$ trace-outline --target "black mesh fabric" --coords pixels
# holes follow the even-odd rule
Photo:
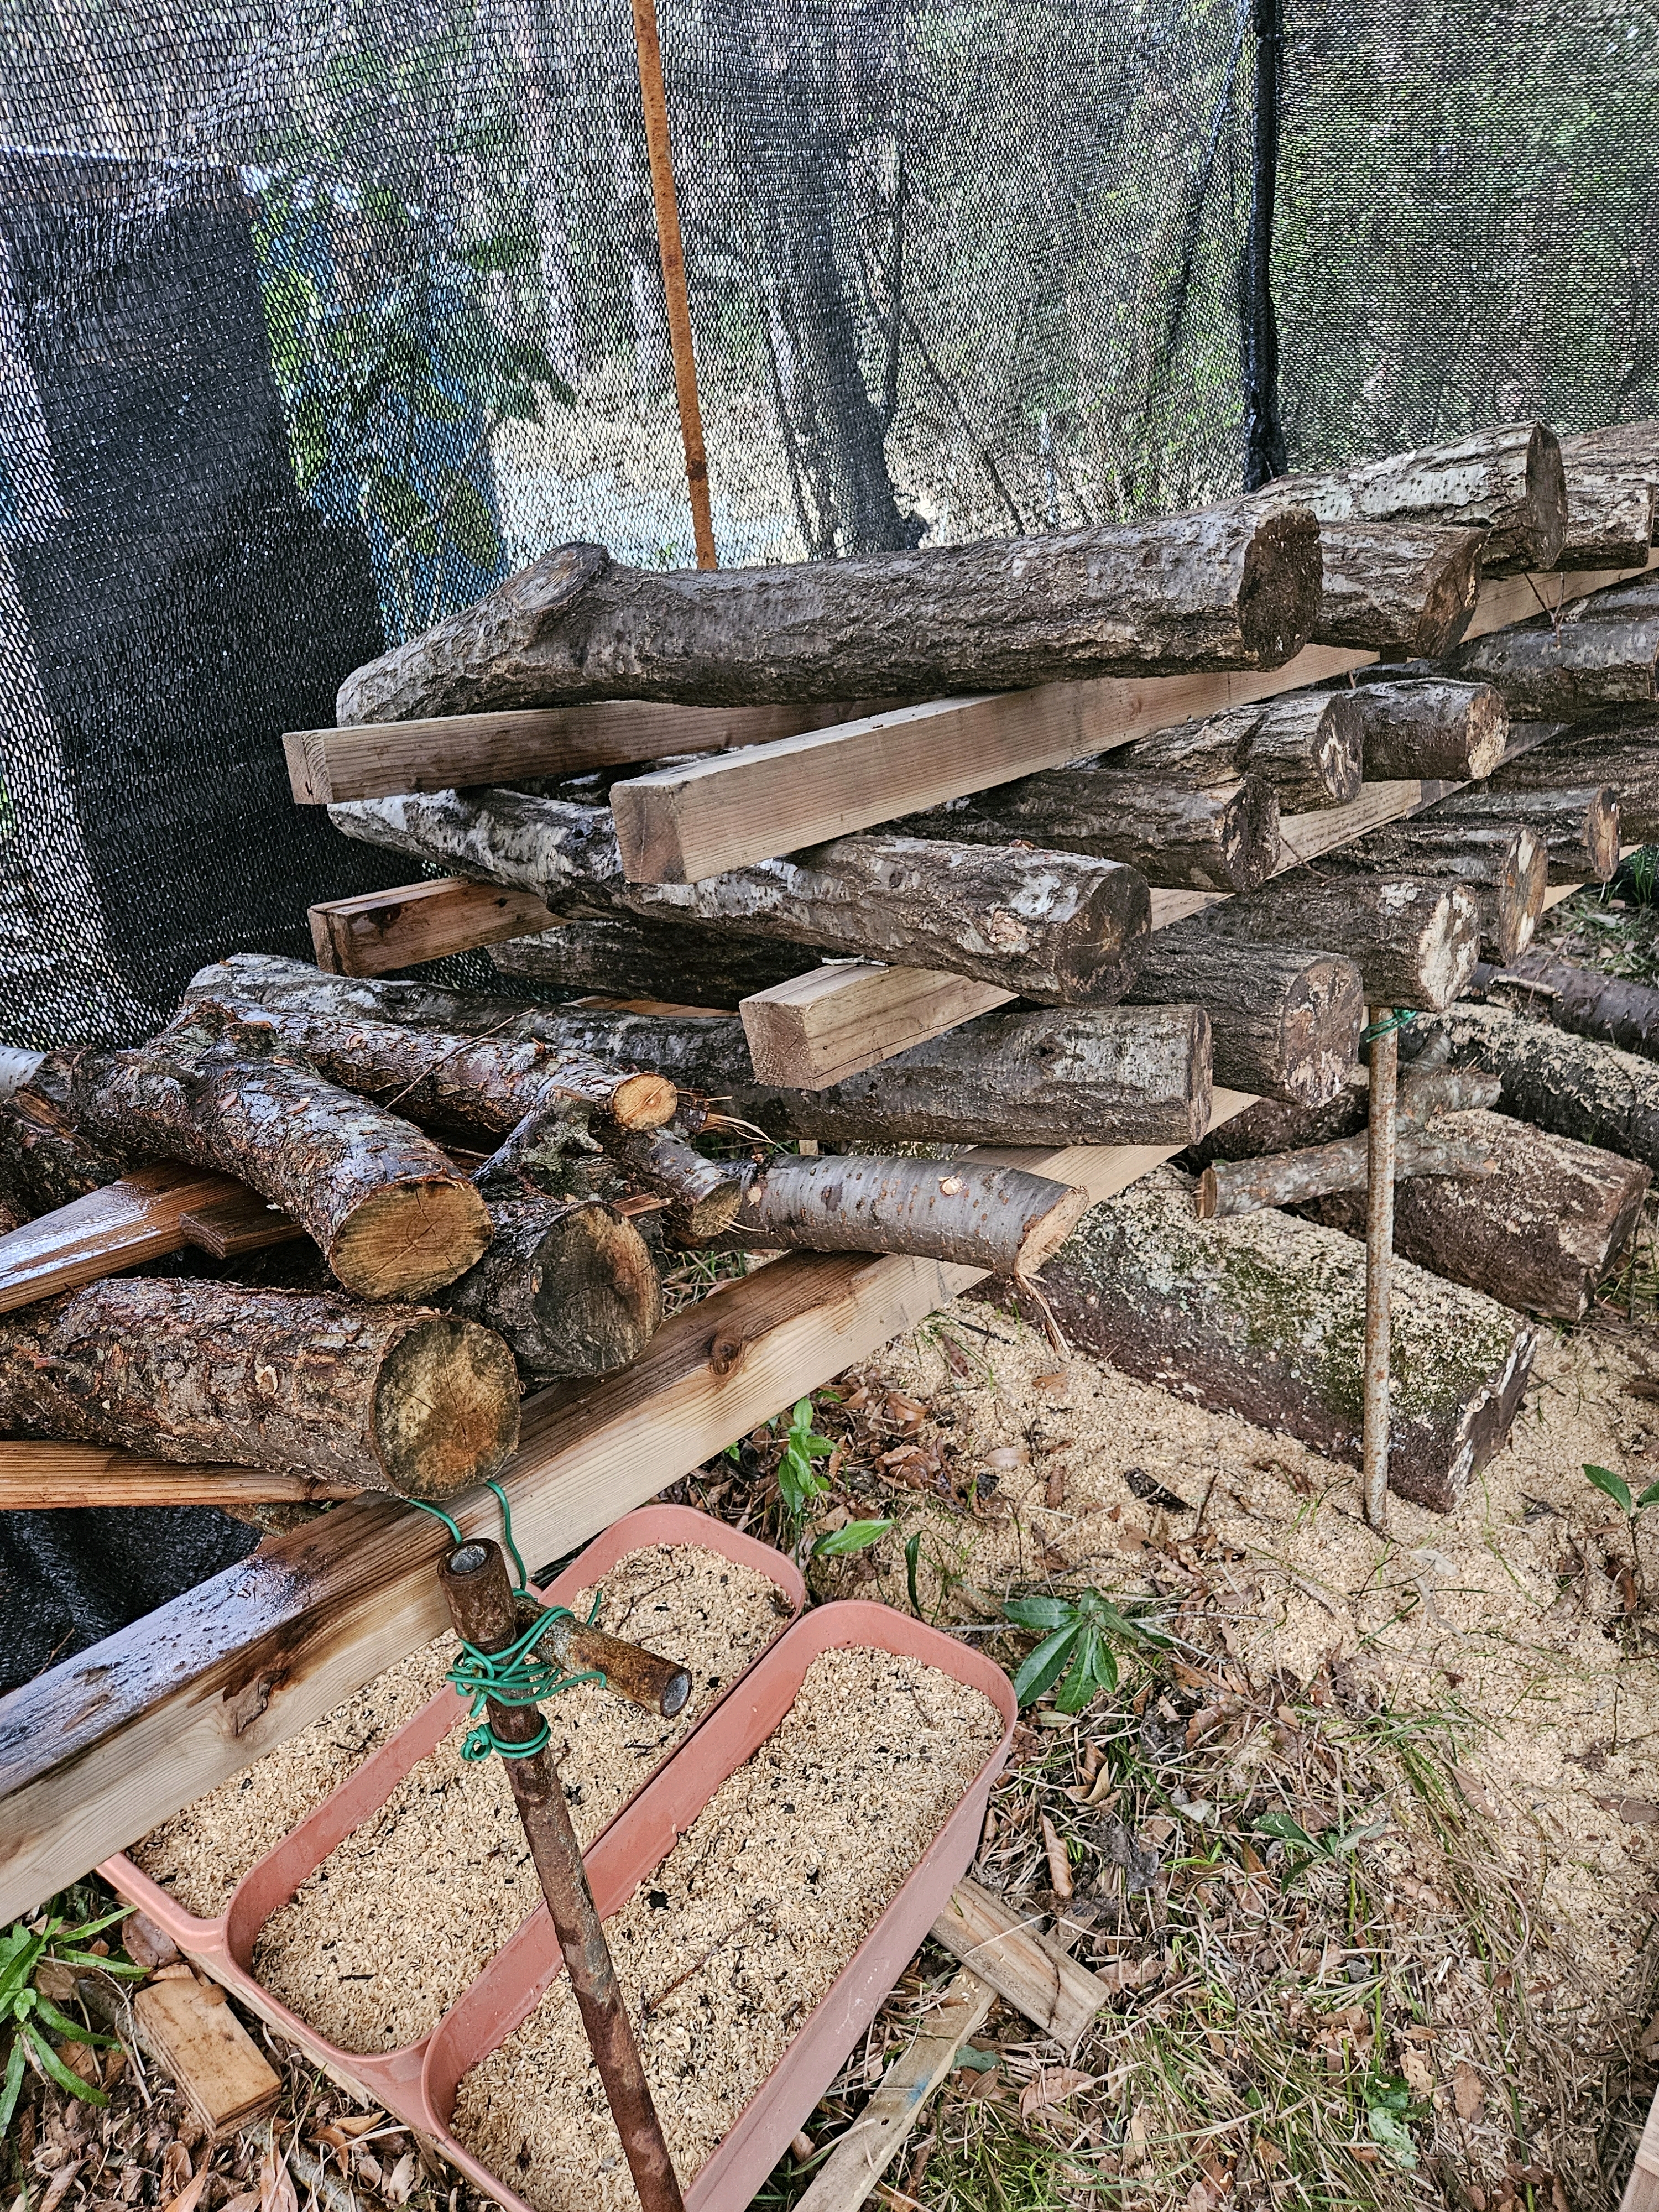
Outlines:
[[[341,677],[563,539],[595,539],[631,562],[684,565],[692,552],[628,0],[29,0],[7,9],[0,110],[0,1044],[130,1042],[157,1025],[194,966],[240,947],[304,952],[307,903],[398,881],[409,864],[343,839],[289,799],[279,733],[328,720]],[[1644,0],[659,0],[720,558],[726,566],[1058,528],[1200,502],[1282,468],[1333,464],[1533,413],[1569,428],[1659,412],[1659,21]],[[82,1563],[39,1619],[46,1642],[82,1641],[163,1592],[98,1562],[93,1523],[48,1534],[15,1517],[1,1571],[42,1547]],[[210,1516],[179,1522],[166,1583],[209,1571],[242,1534]]]

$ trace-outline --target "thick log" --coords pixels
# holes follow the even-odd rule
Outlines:
[[[1148,781],[1200,791],[1248,774],[1272,783],[1283,811],[1297,811],[1349,802],[1358,794],[1362,774],[1359,711],[1348,692],[1335,690],[1291,693],[1279,699],[1248,703],[1153,732],[1105,757],[1113,769],[1134,774]],[[1076,764],[1096,768],[1098,759]]]
[[[1279,666],[1306,643],[1320,595],[1318,531],[1305,514],[1212,510],[1154,522],[837,562],[705,572],[630,570],[593,544],[560,547],[465,611],[355,672],[339,689],[337,720],[357,723],[611,698],[723,705],[1024,688],[1065,678]]]
[[[1617,791],[1620,811],[1618,834],[1621,843],[1644,843],[1659,839],[1659,718],[1650,714],[1627,721],[1623,714],[1557,726],[1534,746],[1504,764],[1490,780],[1488,789],[1506,794],[1606,785]],[[1532,735],[1535,726],[1522,726],[1516,734]]]
[[[1522,1310],[1572,1323],[1582,1318],[1638,1221],[1652,1176],[1647,1166],[1495,1113],[1462,1114],[1448,1127],[1487,1157],[1493,1170],[1487,1179],[1427,1176],[1400,1186],[1395,1194],[1395,1250],[1427,1271]],[[1321,1200],[1318,1218],[1352,1233],[1363,1234],[1363,1200],[1335,1195]]]
[[[282,1042],[333,1084],[386,1106],[397,1105],[410,1120],[441,1130],[503,1135],[538,1106],[556,1100],[569,1102],[624,1128],[654,1128],[672,1119],[678,1104],[673,1085],[656,1073],[607,1067],[583,1055],[562,1054],[549,1044],[422,1030],[324,1011],[315,1001],[326,994],[314,988],[311,1006],[297,983],[276,1003],[234,998],[200,982],[208,969],[186,988],[187,1010],[218,1002],[252,1023],[269,1023]]]
[[[1568,788],[1517,790],[1490,785],[1473,787],[1438,801],[1419,819],[1427,823],[1460,829],[1523,826],[1534,832],[1546,848],[1548,882],[1571,884],[1609,880],[1618,866],[1622,830],[1621,810],[1616,788],[1610,785],[1586,785]]]
[[[1659,1068],[1645,1059],[1499,1006],[1461,1003],[1446,1012],[1420,1039],[1406,1033],[1410,1043],[1422,1048],[1445,1046],[1459,1066],[1481,1070],[1501,1079],[1498,1109],[1549,1132],[1613,1152],[1659,1170]]]
[[[1650,421],[1571,434],[1560,441],[1568,493],[1568,528],[1558,566],[1571,569],[1637,565],[1644,560],[1654,533],[1656,492],[1659,492],[1659,424]]]
[[[518,1199],[491,1198],[490,1212],[495,1233],[479,1262],[438,1296],[444,1310],[492,1329],[502,1338],[528,1375],[541,1379],[599,1375],[628,1367],[645,1348],[662,1319],[660,1282],[647,1245],[631,1224],[599,1202],[528,1194]]]
[[[607,919],[568,920],[544,935],[517,938],[490,947],[490,959],[501,975],[567,997],[597,995],[622,1000],[644,1000],[733,1012],[743,1000],[788,981],[813,967],[818,949],[685,921],[649,921],[621,913]]]
[[[1438,658],[1462,639],[1475,609],[1491,536],[1480,530],[1388,522],[1322,522],[1323,590],[1312,635],[1322,644],[1370,647],[1386,659]]]
[[[272,1027],[240,1019],[207,1001],[191,1006],[157,1039],[127,1053],[49,1055],[20,1102],[37,1100],[99,1144],[119,1145],[131,1155],[221,1170],[282,1208],[314,1239],[343,1286],[366,1297],[419,1297],[441,1287],[473,1265],[489,1240],[489,1218],[482,1197],[434,1143],[409,1121],[331,1084],[303,1060],[283,1051]]]
[[[1365,1191],[1369,1179],[1368,1141],[1363,1133],[1321,1146],[1243,1160],[1210,1164],[1200,1176],[1194,1196],[1195,1217],[1201,1220],[1229,1218],[1267,1207],[1288,1206],[1338,1194]],[[1494,1172],[1492,1151],[1474,1138],[1413,1131],[1401,1135],[1396,1146],[1396,1177],[1482,1176]]]
[[[1324,878],[1306,868],[1293,871],[1265,890],[1224,902],[1201,917],[1202,925],[1223,938],[1300,949],[1316,945],[1340,952],[1359,967],[1369,1005],[1436,1010],[1449,1004],[1462,989],[1479,957],[1480,921],[1474,899],[1461,884],[1355,873]]]
[[[1486,534],[1481,558],[1487,573],[1554,568],[1566,531],[1566,491],[1559,444],[1553,432],[1537,422],[1518,422],[1479,430],[1437,446],[1374,460],[1327,476],[1294,476],[1275,480],[1267,496],[1308,507],[1324,522],[1406,520],[1482,529]]]
[[[688,885],[627,883],[609,811],[500,790],[406,796],[331,808],[331,817],[349,835],[533,888],[559,913],[611,915],[619,908],[663,920],[678,917],[908,966],[960,972],[1042,1002],[1107,1001],[1121,995],[1132,974],[1134,947],[1151,926],[1146,880],[1122,864],[1075,855],[890,836],[843,837],[793,857],[763,861]]]
[[[1578,965],[1534,948],[1500,964],[1484,963],[1477,967],[1468,990],[1469,998],[1488,999],[1531,1016],[1539,1016],[1565,1031],[1597,1040],[1650,1060],[1659,1059],[1659,988],[1610,976],[1601,970]]]
[[[1370,681],[1364,673],[1349,696],[1359,723],[1365,777],[1373,781],[1409,778],[1462,782],[1491,775],[1502,761],[1510,737],[1510,716],[1501,693],[1492,684],[1435,678]]]
[[[629,1183],[637,1189],[661,1198],[665,1203],[668,1226],[680,1242],[704,1243],[730,1229],[744,1197],[749,1176],[739,1168],[705,1158],[682,1138],[665,1130],[647,1133],[611,1134],[605,1139],[606,1152]]]
[[[1359,969],[1342,955],[1237,942],[1205,929],[1201,916],[1154,933],[1126,1003],[1152,1005],[1180,1000],[1203,1006],[1212,1026],[1213,1079],[1231,1089],[1314,1106],[1336,1094],[1352,1077],[1366,1001]]]
[[[899,835],[1006,847],[1023,842],[1044,850],[1073,852],[1121,862],[1138,870],[1152,885],[1231,892],[1255,888],[1270,875],[1279,857],[1279,811],[1273,787],[1254,775],[1224,781],[1200,791],[1147,781],[1134,769],[1090,763],[1035,775],[974,799],[956,800],[892,825]]]
[[[1192,1179],[1166,1166],[1089,1214],[1041,1275],[1042,1290],[1074,1347],[1200,1403],[1295,1437],[1325,1455],[1359,1466],[1365,1297],[1364,1245],[1271,1209],[1219,1224],[1195,1220]],[[1535,1346],[1536,1331],[1495,1301],[1442,1283],[1401,1261],[1393,1271],[1389,1482],[1399,1494],[1440,1512],[1455,1510],[1474,1474],[1504,1442],[1522,1400]]]
[[[439,1497],[496,1474],[518,1443],[518,1381],[501,1339],[470,1322],[415,1308],[360,1307],[336,1296],[306,1297],[202,1281],[129,1279],[101,1282],[0,1323],[0,1425],[13,1432],[107,1446],[186,1463],[243,1463],[284,1473],[324,1476],[416,1497]]]
[[[1458,880],[1472,893],[1479,912],[1481,951],[1500,960],[1510,959],[1529,942],[1542,909],[1550,872],[1546,842],[1530,828],[1501,823],[1444,822],[1435,808],[1423,815],[1383,829],[1325,856],[1322,866],[1340,871]]]
[[[945,1161],[846,1155],[775,1160],[750,1182],[730,1231],[719,1240],[726,1247],[902,1254],[974,1266],[1001,1276],[1034,1273],[1063,1243],[1091,1204],[1088,1192],[1019,1169],[969,1159]]]
[[[1492,684],[1502,693],[1514,722],[1571,720],[1616,707],[1651,705],[1659,696],[1655,665],[1659,662],[1659,611],[1640,606],[1632,611],[1598,611],[1591,599],[1556,623],[1547,617],[1466,643],[1448,659],[1447,673]]]

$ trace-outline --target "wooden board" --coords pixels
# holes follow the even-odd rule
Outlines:
[[[926,2104],[954,2068],[963,2044],[983,2023],[994,2001],[994,1990],[975,1973],[963,1968],[953,1978],[923,2019],[914,2041],[889,2067],[855,2122],[843,2133],[803,2197],[797,2200],[795,2212],[854,2212],[866,2202],[907,2140]]]
[[[951,972],[895,969],[871,963],[843,962],[826,964],[738,1002],[757,1080],[811,1091],[833,1085],[894,1054],[1012,1000],[1013,994]]]
[[[190,1212],[246,1198],[245,1187],[228,1176],[170,1164],[136,1169],[131,1174],[45,1216],[0,1235],[0,1312],[8,1311],[132,1268],[180,1249],[191,1240],[183,1223]]]
[[[1655,2094],[1634,2157],[1631,2173],[1620,2203],[1619,2212],[1659,2212],[1659,2094]]]
[[[1653,550],[1645,565],[1616,569],[1552,572],[1483,579],[1476,609],[1463,635],[1464,642],[1530,619],[1642,574],[1659,564],[1659,549]]]
[[[140,2038],[174,2081],[216,2141],[275,2106],[282,2083],[230,2007],[222,1990],[184,1976],[153,1981],[137,1992],[132,2005]]]
[[[316,964],[331,973],[374,976],[518,936],[538,933],[557,926],[557,918],[530,891],[451,876],[315,904],[308,911]]]
[[[1090,2027],[1110,1993],[1102,1979],[1073,1959],[1064,1948],[1033,1926],[1030,1917],[969,1880],[959,1883],[931,1932],[934,1938],[1069,2053]]]
[[[228,1465],[184,1466],[138,1457],[96,1446],[43,1442],[0,1441],[0,1510],[65,1510],[96,1506],[209,1504],[234,1514],[239,1507],[272,1503],[318,1503],[360,1496],[361,1486],[313,1477]]]
[[[1376,660],[1376,654],[1310,646],[1278,671],[1094,680],[925,702],[615,784],[611,796],[625,874],[635,882],[686,883],[896,819],[902,815],[1129,742],[1155,729],[1340,675]]]
[[[0,1700],[0,1924],[5,1924],[320,1716],[447,1626],[434,1572],[447,1540],[430,1517],[388,1500],[364,1498],[290,1534],[268,1539],[252,1557]],[[790,1254],[667,1321],[632,1369],[603,1378],[556,1385],[525,1401],[520,1448],[505,1476],[520,1545],[531,1565],[565,1555],[788,1404],[908,1329],[981,1278],[975,1269],[913,1258]],[[992,1151],[982,1157],[1032,1168],[1109,1197],[1175,1153],[1176,1146]],[[446,1502],[465,1531],[499,1532],[499,1508],[487,1491]],[[1254,1102],[1240,1093],[1218,1092],[1214,1115],[1224,1120]]]
[[[313,805],[534,777],[564,776],[678,754],[755,744],[867,713],[878,702],[847,702],[731,708],[687,707],[647,702],[619,701],[569,707],[503,711],[287,732],[283,741],[295,802]]]

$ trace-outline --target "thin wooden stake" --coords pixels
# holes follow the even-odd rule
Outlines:
[[[669,132],[655,0],[631,0],[657,231],[698,568],[708,570],[717,567],[685,270]]]
[[[1390,1401],[1390,1288],[1397,1128],[1398,1037],[1392,1009],[1370,1009],[1367,1207],[1366,1315],[1364,1384],[1363,1461],[1364,1511],[1368,1525],[1377,1533],[1386,1533]]]

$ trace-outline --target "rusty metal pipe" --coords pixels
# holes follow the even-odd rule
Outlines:
[[[1370,1012],[1370,1025],[1389,1024],[1384,1033],[1374,1035],[1370,1046],[1367,1163],[1366,1306],[1363,1400],[1362,1483],[1364,1518],[1374,1532],[1386,1534],[1390,1410],[1390,1303],[1397,1129],[1398,1036],[1390,1008],[1374,1008]]]
[[[595,1907],[550,1747],[503,1761],[584,2026],[644,2212],[684,2212],[683,2201],[600,1920]],[[520,1633],[516,1605],[500,1547],[489,1540],[474,1540],[455,1550],[440,1568],[440,1581],[458,1636],[487,1655],[507,1649]],[[508,1706],[489,1701],[486,1717],[499,1738],[508,1745],[532,1743],[543,1728],[541,1715],[534,1705]]]
[[[690,1674],[684,1667],[641,1647],[607,1634],[603,1629],[574,1620],[557,1620],[550,1624],[537,1649],[555,1656],[568,1672],[602,1671],[609,1691],[662,1717],[671,1720],[684,1709],[693,1688]]]

